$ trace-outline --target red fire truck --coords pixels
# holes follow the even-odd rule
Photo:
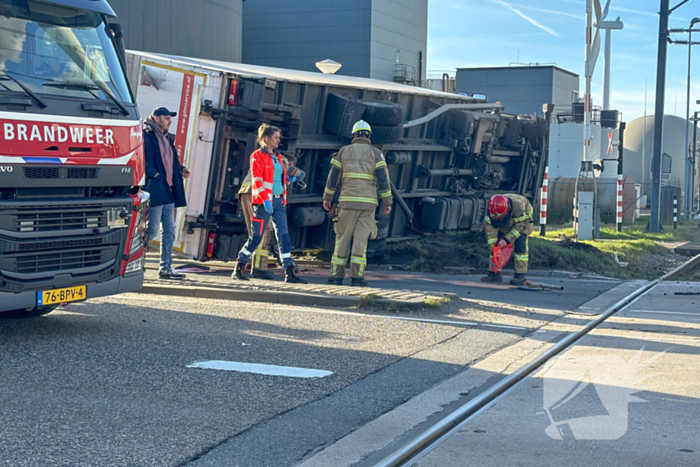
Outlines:
[[[142,132],[138,111],[126,79],[124,46],[119,26],[107,24],[114,13],[105,0],[0,0],[0,317],[29,317],[46,314],[62,303],[138,290],[143,283],[144,239],[149,195],[139,189],[145,180]]]

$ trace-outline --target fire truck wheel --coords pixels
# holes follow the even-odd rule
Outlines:
[[[360,100],[360,102],[366,106],[363,116],[363,119],[371,125],[393,126],[401,124],[403,121],[403,107],[399,104],[391,102],[376,100]]]
[[[7,311],[5,312],[0,312],[0,318],[16,319],[27,318],[31,318],[41,316],[49,313],[56,309],[59,305],[49,305],[45,306],[38,306],[27,308]]]

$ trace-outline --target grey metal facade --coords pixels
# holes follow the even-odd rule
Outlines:
[[[114,22],[119,22],[123,27],[127,49],[150,52],[236,62],[240,62],[242,57],[242,0],[108,0],[118,17]]]
[[[474,68],[463,68],[457,69],[456,78],[456,88],[457,92],[477,93],[486,94],[490,102],[500,101],[506,105],[506,112],[516,114],[531,114],[536,113],[542,117],[542,103],[555,103],[555,111],[570,111],[572,103],[578,98],[579,86],[579,76],[555,66],[515,66],[513,67]]]
[[[427,0],[249,0],[243,3],[243,63],[311,71],[316,71],[315,62],[330,58],[343,65],[337,74],[393,80],[395,62],[415,67],[422,66],[421,76],[425,77],[425,54],[427,46]]]

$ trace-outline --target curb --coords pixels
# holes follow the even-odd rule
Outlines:
[[[223,289],[207,287],[186,287],[145,285],[136,293],[143,294],[189,297],[238,301],[249,301],[295,305],[342,307],[355,307],[363,297],[359,296],[346,296],[322,294],[312,294],[296,292],[279,292],[252,290],[243,290]],[[413,310],[419,310],[424,308],[424,301],[409,301],[384,298],[377,298],[375,302],[382,305],[395,304]]]

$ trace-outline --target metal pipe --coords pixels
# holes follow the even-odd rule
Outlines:
[[[485,110],[503,110],[505,107],[501,104],[446,104],[425,116],[405,123],[403,124],[403,128],[411,128],[428,122],[436,118],[449,110],[470,110],[474,111]]]
[[[409,208],[402,196],[396,188],[393,182],[390,182],[391,186],[392,195],[396,200],[399,205],[404,212],[407,218],[412,222],[414,214]]]
[[[509,162],[510,162],[510,158],[507,156],[502,156],[486,155],[486,160],[491,163],[496,163],[505,164]]]
[[[473,171],[470,169],[462,169],[450,168],[448,169],[443,169],[425,170],[420,174],[426,177],[441,176],[451,176],[472,175]]]

